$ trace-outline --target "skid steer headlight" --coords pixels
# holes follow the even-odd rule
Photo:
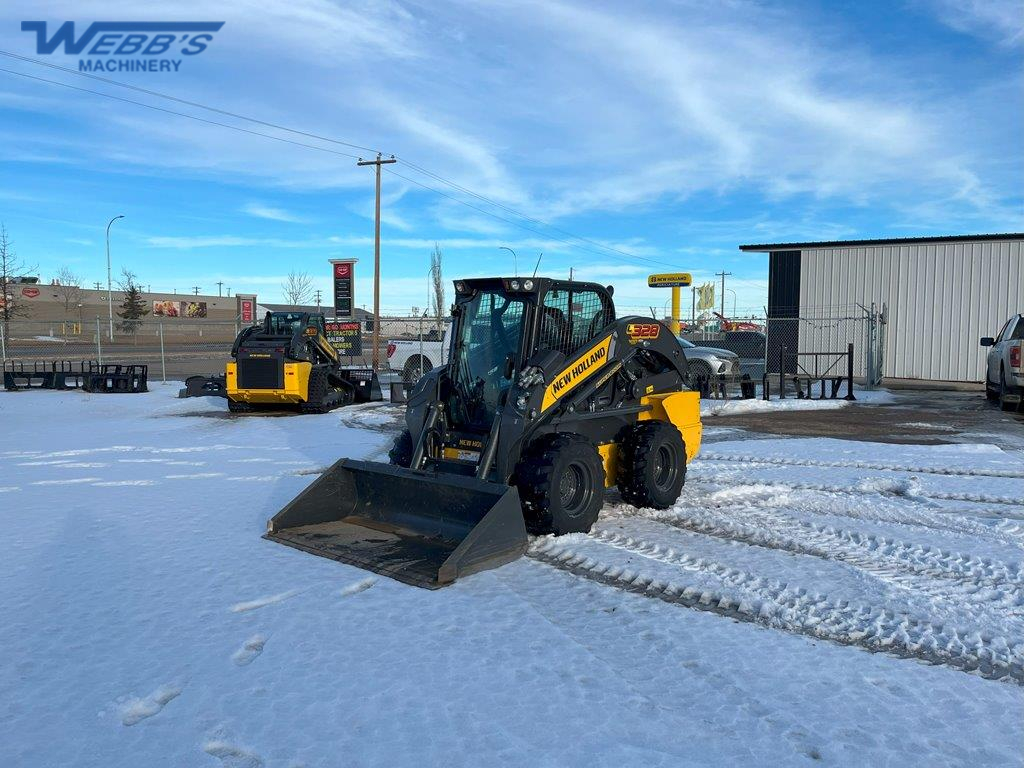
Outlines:
[[[528,393],[524,392],[517,397],[515,402],[516,408],[520,411],[525,411],[529,401]]]
[[[514,290],[518,291],[520,288],[520,284],[518,280],[513,280],[511,281],[510,282],[510,286],[512,290]]]
[[[534,283],[532,279],[528,279],[523,282],[523,288],[528,291],[534,289]]]
[[[465,284],[461,281],[455,281],[455,288],[457,293],[465,293]]]

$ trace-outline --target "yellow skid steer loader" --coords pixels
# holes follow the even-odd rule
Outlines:
[[[343,458],[269,521],[267,538],[305,551],[363,567],[421,587],[438,588],[468,573],[499,566],[524,554],[528,534],[560,534],[589,531],[599,515],[606,487],[617,486],[624,501],[643,507],[665,508],[675,504],[685,480],[686,466],[700,448],[699,393],[685,390],[686,360],[682,348],[665,325],[642,317],[615,318],[611,287],[543,278],[487,278],[457,281],[449,362],[424,374],[409,397],[405,428],[390,451],[390,465]]]

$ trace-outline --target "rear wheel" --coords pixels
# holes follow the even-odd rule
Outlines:
[[[670,507],[677,501],[685,481],[686,465],[685,446],[678,428],[668,422],[652,420],[639,422],[632,427],[619,446],[617,480],[620,493],[625,501],[636,506],[663,509]]]
[[[407,468],[410,466],[413,452],[413,444],[410,431],[405,428],[396,438],[392,447],[388,454],[390,464]]]
[[[540,440],[523,460],[517,470],[517,484],[523,505],[527,528],[531,533],[560,535],[575,532],[588,532],[598,517],[603,501],[604,479],[604,464],[595,447],[589,440],[574,434],[560,434]]]
[[[1001,410],[1006,411],[1012,411],[1016,409],[1019,403],[1008,401],[1009,389],[1005,381],[1005,372],[1001,367],[1000,374],[1000,385],[999,387],[998,398]]]

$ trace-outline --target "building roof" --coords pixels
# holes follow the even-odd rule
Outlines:
[[[882,246],[956,242],[974,242],[1012,240],[1024,239],[1024,233],[1006,233],[998,234],[954,235],[922,237],[894,238],[785,243],[740,245],[739,250],[750,252],[764,252],[788,250],[799,250],[821,248],[837,248],[863,246]]]

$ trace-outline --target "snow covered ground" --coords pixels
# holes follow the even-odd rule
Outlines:
[[[383,458],[401,412],[389,405],[357,406],[321,416],[227,417],[222,400],[174,400],[177,387],[156,385],[150,394],[123,396],[49,392],[0,393],[0,514],[6,541],[0,564],[0,723],[0,765],[11,766],[532,766],[831,765],[1022,765],[1024,750],[1024,459],[986,444],[914,446],[817,439],[743,439],[737,430],[704,447],[677,508],[658,513],[622,505],[612,493],[593,534],[534,540],[528,557],[434,593],[262,540],[265,521],[339,456]]]

